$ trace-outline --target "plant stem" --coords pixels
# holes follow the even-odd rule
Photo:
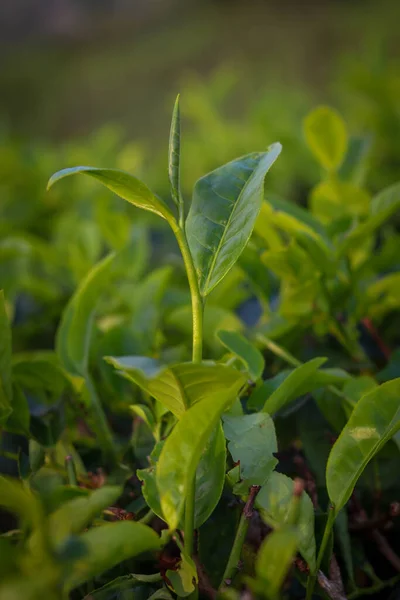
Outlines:
[[[182,255],[187,275],[191,295],[192,307],[193,329],[193,336],[192,363],[201,363],[202,359],[203,339],[203,321],[204,303],[199,289],[196,271],[188,244],[184,228],[175,224],[172,227]],[[184,530],[184,546],[185,550],[189,556],[193,556],[194,542],[194,526],[195,510],[196,480],[194,475],[193,480],[188,487],[185,505]]]
[[[107,461],[111,466],[115,466],[118,461],[110,428],[106,419],[104,411],[99,398],[93,381],[90,375],[87,373],[85,377],[86,386],[89,393],[91,408],[91,413],[94,423],[95,431],[98,437],[102,450]]]
[[[69,485],[76,486],[78,485],[77,476],[75,465],[72,455],[71,457],[70,455],[65,458],[65,463],[69,484]]]
[[[397,575],[392,578],[388,580],[379,582],[372,586],[367,588],[361,588],[352,593],[348,596],[348,600],[354,600],[365,595],[370,595],[375,594],[387,587],[391,587],[400,581],[400,575]]]
[[[260,486],[252,486],[246,503],[243,509],[234,541],[228,561],[221,581],[220,588],[227,584],[229,584],[239,566],[243,546],[247,533],[251,517],[252,517],[254,504],[255,499],[260,489]]]
[[[336,516],[335,510],[333,504],[329,508],[328,518],[326,523],[322,541],[319,550],[316,563],[316,567],[312,575],[310,575],[307,584],[307,589],[306,600],[311,600],[321,563],[323,559],[325,552]]]

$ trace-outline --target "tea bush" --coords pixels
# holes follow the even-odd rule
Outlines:
[[[1,247],[6,295],[1,295],[0,410],[2,445],[1,507],[1,599],[13,599],[218,597],[233,600],[240,597],[352,599],[390,590],[400,580],[396,538],[400,413],[399,306],[400,302],[399,239],[395,218],[400,205],[400,183],[371,195],[366,185],[370,152],[369,139],[351,137],[341,116],[331,108],[319,106],[304,121],[304,138],[321,172],[305,209],[272,192],[268,182],[283,149],[279,142],[225,164],[196,181],[188,209],[182,195],[179,97],[173,110],[168,159],[170,197],[165,201],[135,176],[117,168],[74,167],[53,174],[48,187],[76,174],[74,188],[65,181],[50,191],[46,206],[34,201],[27,216],[17,210],[13,195],[6,204],[9,222],[18,223],[24,233],[4,234]],[[100,162],[114,156],[117,140],[106,136],[104,150],[95,143]],[[166,244],[154,254],[150,238],[155,218]],[[40,165],[25,167],[34,182],[36,170],[54,166],[54,156],[45,154]],[[52,330],[67,297],[57,328],[53,350]],[[85,201],[73,199],[83,185]],[[112,198],[90,179],[115,193]],[[43,221],[44,240],[36,234]],[[140,164],[140,151],[129,148]]]

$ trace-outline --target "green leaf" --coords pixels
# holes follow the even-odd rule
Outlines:
[[[201,456],[196,472],[196,481],[195,514],[194,520],[196,528],[200,527],[211,515],[221,496],[224,484],[226,464],[226,456],[225,439],[221,425],[219,423],[212,433],[206,444]],[[157,474],[157,456],[164,442],[156,446],[157,451],[153,452],[150,458],[152,466],[147,469],[137,470],[137,477],[143,482],[142,492],[145,499],[150,508],[163,520],[163,515],[160,500],[160,495],[157,486],[156,478]]]
[[[327,487],[330,498],[335,507],[336,515],[349,499],[360,476],[368,463],[391,437],[400,429],[400,378],[385,383],[363,396],[356,405],[349,420],[332,448],[328,461],[326,475]]]
[[[320,106],[307,115],[304,122],[304,130],[307,143],[309,147],[320,164],[328,171],[337,170],[343,161],[347,150],[348,138],[346,125],[341,116],[332,108],[325,106]]]
[[[71,175],[80,174],[87,175],[97,180],[103,185],[122,198],[135,206],[154,213],[162,217],[168,221],[174,221],[174,218],[169,208],[163,201],[153,194],[147,186],[135,177],[126,172],[115,169],[106,169],[83,166],[68,168],[57,172],[51,177],[48,183],[47,189],[50,189],[57,181]]]
[[[62,316],[61,323],[57,332],[56,345],[57,353],[66,370],[73,375],[80,376],[85,376],[87,370],[90,344],[96,307],[100,294],[109,287],[111,268],[115,256],[113,252],[95,266],[82,281],[74,295],[69,302]]]
[[[326,225],[330,224],[332,221],[341,219],[347,216],[354,217],[365,217],[368,213],[370,205],[370,195],[363,189],[349,182],[333,181],[323,181],[316,186],[312,191],[310,199],[310,207],[313,215]]]
[[[15,384],[13,386],[13,391],[12,412],[8,418],[5,427],[7,431],[18,434],[28,436],[30,435],[30,412],[28,403],[24,393],[19,385]]]
[[[328,359],[324,358],[315,358],[300,366],[295,369],[268,398],[265,403],[262,411],[270,414],[274,414],[280,409],[294,400],[300,395],[304,394],[304,391],[307,380],[312,379],[319,367]]]
[[[74,564],[66,582],[66,587],[70,590],[97,576],[124,561],[145,552],[161,550],[160,539],[152,529],[143,524],[130,521],[123,521],[96,527],[79,537],[86,546],[87,555]]]
[[[180,140],[181,136],[180,115],[180,108],[179,104],[180,96],[178,93],[174,107],[172,116],[169,141],[168,164],[169,179],[171,188],[171,193],[173,200],[178,207],[181,203],[180,178]]]
[[[274,423],[268,414],[259,413],[251,415],[235,416],[223,415],[225,437],[229,440],[228,447],[234,462],[240,462],[240,483],[235,485],[234,493],[247,495],[251,485],[264,485],[278,462],[273,455],[278,451]]]
[[[195,185],[193,198],[186,224],[186,231],[199,282],[200,292],[206,297],[228,272],[236,262],[251,236],[264,197],[264,181],[266,174],[281,152],[281,144],[275,143],[264,153],[254,153],[232,161],[200,179]]]
[[[224,390],[238,382],[239,386],[245,377],[238,371],[225,365],[184,363],[168,366],[163,365],[156,360],[144,357],[130,356],[132,357],[106,357],[105,359],[124,375],[128,379],[132,381],[164,405],[180,419],[188,408],[199,402],[203,402],[209,394]]]
[[[3,425],[7,420],[12,410],[12,391],[11,368],[11,356],[12,352],[11,337],[11,327],[7,316],[4,293],[1,289],[0,291],[0,425]]]
[[[272,532],[264,541],[258,553],[255,567],[257,578],[255,585],[257,591],[272,600],[276,600],[279,596],[280,591],[287,575],[290,569],[297,550],[297,538],[296,531],[292,528],[287,527],[281,530]]]
[[[223,330],[219,330],[217,333],[217,337],[225,347],[242,361],[246,368],[252,380],[257,381],[262,375],[264,368],[264,358],[260,351],[243,336],[238,332]]]
[[[181,553],[181,560],[176,570],[167,570],[166,576],[172,584],[173,590],[179,598],[188,596],[193,592],[198,581],[196,566],[192,559],[185,553]]]
[[[122,489],[118,486],[103,486],[87,496],[75,498],[63,504],[60,508],[50,515],[48,525],[53,541],[58,544],[64,540],[68,535],[81,533],[93,520],[93,519],[101,514],[103,510],[113,505],[122,493]]]
[[[164,444],[157,467],[157,485],[159,490],[164,518],[171,530],[175,530],[179,524],[183,509],[188,487],[193,480],[204,447],[212,431],[216,426],[222,413],[228,409],[235,399],[245,381],[243,377],[219,392],[209,394],[207,398],[191,407],[182,417]]]
[[[43,358],[32,353],[32,357],[27,354],[13,361],[13,381],[19,386],[39,403],[49,407],[59,401],[68,383],[66,376],[62,369],[60,364],[51,357],[47,360]]]
[[[285,475],[275,472],[273,472],[267,482],[261,489],[256,498],[255,505],[260,511],[262,517],[268,525],[275,529],[279,529],[286,526],[290,518],[293,495],[294,481]],[[304,491],[300,499],[299,512],[296,529],[298,547],[299,551],[310,567],[312,572],[315,568],[316,563],[315,554],[314,519],[314,509],[310,498]]]
[[[18,516],[22,524],[34,530],[40,529],[43,519],[43,510],[37,495],[35,495],[26,487],[22,485],[19,481],[0,475],[0,506],[4,508],[8,511]]]

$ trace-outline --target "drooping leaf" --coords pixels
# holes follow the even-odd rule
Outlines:
[[[197,570],[194,562],[184,551],[181,555],[181,560],[178,565],[176,570],[167,570],[166,575],[172,585],[174,591],[180,599],[181,598],[186,597],[193,593],[198,580]]]
[[[205,176],[196,183],[193,198],[186,225],[189,246],[192,254],[199,282],[200,292],[206,297],[234,265],[249,240],[262,203],[264,192],[264,181],[266,174],[281,152],[281,144],[275,143],[264,153],[254,153],[235,160]]]
[[[244,378],[243,374],[232,368],[219,364],[206,364],[180,363],[176,365],[166,366],[153,359],[133,356],[131,357],[105,357],[109,362],[127,378],[134,382],[164,405],[179,418],[183,415],[188,408],[199,402],[203,402],[210,393],[222,391],[238,382],[242,382]]]
[[[80,174],[87,175],[95,179],[116,194],[133,205],[154,213],[169,221],[175,220],[167,205],[163,201],[153,194],[147,186],[135,177],[126,172],[115,169],[106,169],[83,166],[68,168],[57,172],[51,177],[48,183],[49,190],[57,181],[71,175]]]
[[[3,425],[7,420],[12,410],[12,397],[11,348],[11,329],[6,310],[4,293],[1,289],[0,294],[0,425]]]
[[[65,309],[57,333],[56,346],[58,355],[64,367],[70,374],[78,376],[85,376],[86,372],[94,317],[99,295],[109,286],[111,267],[115,254],[112,253],[97,264],[88,274],[81,283]]]
[[[358,479],[369,462],[383,446],[400,428],[400,378],[382,384],[362,397],[355,407],[348,422],[332,448],[328,461],[326,476],[328,494],[337,514],[350,498]]]
[[[256,591],[265,596],[270,600],[276,600],[279,596],[280,591],[286,577],[290,569],[297,550],[297,537],[295,529],[290,527],[286,527],[280,530],[272,532],[264,541],[258,553],[255,567],[257,578],[255,585]]]
[[[339,168],[345,156],[347,149],[348,138],[346,125],[341,116],[332,108],[325,106],[320,106],[309,113],[304,122],[304,130],[307,143],[315,157],[322,166],[329,171],[335,170]]]
[[[182,417],[164,444],[157,467],[157,485],[159,490],[163,515],[171,530],[175,530],[180,522],[188,487],[193,480],[204,446],[212,431],[218,423],[221,414],[228,409],[235,399],[245,380],[238,378],[236,382],[217,393],[210,393],[207,398],[191,407]]]
[[[264,485],[278,462],[273,455],[278,451],[275,430],[272,418],[267,414],[260,413],[249,415],[237,416],[223,415],[225,437],[229,440],[228,447],[234,462],[240,462],[240,482],[234,486],[234,493],[247,495],[251,485]]]
[[[123,521],[97,527],[80,536],[80,540],[84,543],[86,550],[86,556],[74,563],[66,582],[66,588],[70,590],[124,561],[145,552],[156,551],[161,548],[160,540],[155,531],[143,524],[130,521]]]
[[[287,525],[290,517],[293,495],[294,481],[286,476],[277,472],[273,472],[267,482],[261,489],[256,498],[255,504],[266,523],[275,529],[279,529]],[[307,562],[312,572],[315,566],[314,509],[310,498],[304,491],[300,500],[298,519],[296,526],[298,548],[303,557]]]
[[[295,399],[297,397],[305,393],[304,390],[308,379],[312,379],[318,369],[327,359],[323,358],[315,358],[300,366],[293,370],[290,374],[272,394],[267,399],[262,410],[263,412],[267,412],[272,415]]]
[[[224,484],[226,464],[226,451],[224,433],[219,423],[204,446],[196,472],[196,482],[195,513],[194,520],[196,528],[200,527],[211,515],[221,496]],[[136,471],[138,478],[143,482],[142,493],[149,507],[163,520],[163,515],[160,500],[160,495],[157,485],[157,458],[164,442],[155,448],[150,458],[152,464],[149,468]]]
[[[174,107],[172,116],[169,141],[168,164],[169,180],[170,182],[172,199],[177,206],[181,203],[180,180],[180,139],[181,135],[180,118],[179,93],[178,95]]]
[[[257,381],[262,375],[264,368],[264,359],[260,351],[244,337],[244,336],[237,332],[224,330],[220,330],[216,333],[218,338],[224,346],[239,358],[245,366],[252,380]]]

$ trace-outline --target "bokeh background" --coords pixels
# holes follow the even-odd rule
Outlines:
[[[81,164],[121,168],[133,172],[164,198],[168,198],[167,151],[170,116],[175,96],[180,91],[183,120],[182,163],[183,192],[187,200],[196,178],[240,154],[262,149],[278,139],[284,146],[283,154],[268,177],[269,189],[287,199],[304,205],[320,173],[303,139],[302,119],[316,104],[329,104],[341,111],[351,133],[371,137],[367,186],[372,193],[398,180],[400,161],[400,43],[399,39],[400,3],[393,0],[99,0],[1,0],[0,13],[0,280],[15,310],[16,348],[52,346],[54,333],[62,307],[87,271],[110,249],[121,250],[149,218],[83,178],[70,179],[46,193],[46,181],[59,168]],[[174,246],[161,224],[151,221],[151,242],[146,251],[146,269],[155,264],[171,263]]]

